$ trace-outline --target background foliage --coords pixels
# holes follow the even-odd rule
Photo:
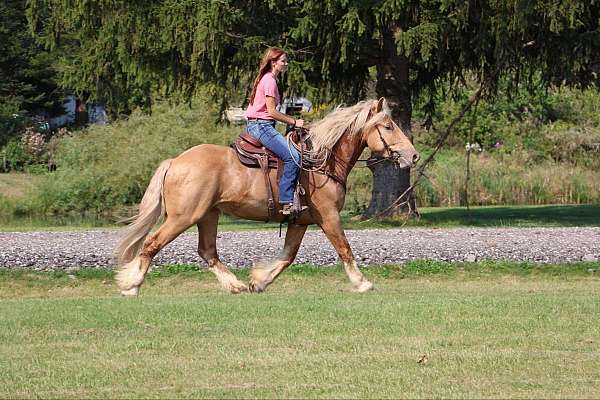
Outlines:
[[[90,211],[100,213],[112,210],[117,206],[130,205],[139,201],[155,169],[162,160],[174,156],[195,145],[202,143],[215,143],[226,144],[238,129],[225,126],[214,126],[215,105],[202,99],[198,99],[190,105],[171,106],[167,104],[159,104],[151,115],[136,111],[128,118],[103,127],[92,127],[82,132],[65,137],[59,144],[55,161],[59,167],[55,173],[47,174],[40,184],[30,205],[34,210],[57,213]]]
[[[600,95],[597,91],[556,88],[550,90],[542,97],[519,92],[499,97],[494,101],[483,101],[457,130],[448,148],[441,152],[427,174],[427,178],[417,188],[418,206],[457,206],[465,204],[466,141],[479,141],[483,151],[472,154],[469,199],[470,205],[600,203],[600,113]],[[200,143],[215,143],[228,144],[239,131],[240,127],[214,125],[218,114],[217,104],[200,95],[189,105],[171,105],[165,102],[157,104],[151,115],[136,110],[130,117],[107,126],[94,126],[81,131],[66,133],[56,144],[54,160],[58,167],[56,172],[42,174],[37,190],[17,207],[20,213],[56,213],[81,212],[114,213],[139,201],[154,170],[163,159],[175,156],[186,149]],[[368,206],[371,193],[372,177],[366,168],[355,168],[349,178],[346,211],[361,212]],[[448,96],[438,109],[435,120],[438,127],[448,125],[461,99]],[[438,133],[422,128],[417,122],[414,126],[416,147],[426,156]],[[327,113],[329,107],[319,107],[310,117],[317,118]],[[5,205],[5,213],[15,209]]]
[[[18,132],[31,122],[27,117],[28,113],[38,111],[59,112],[61,108],[63,92],[58,86],[58,74],[55,67],[55,55],[45,50],[30,33],[25,13],[25,0],[4,0],[0,5],[0,147],[16,136]]]
[[[472,155],[471,204],[570,202],[597,202],[598,135],[599,98],[597,91],[567,88],[598,84],[600,2],[544,1],[476,2],[446,1],[297,1],[285,0],[218,1],[159,0],[146,2],[42,0],[10,0],[0,6],[2,22],[0,66],[4,79],[0,84],[3,97],[0,106],[0,123],[11,124],[18,135],[0,137],[2,168],[42,173],[40,165],[58,166],[57,172],[43,176],[35,195],[15,208],[25,212],[108,211],[137,202],[158,160],[173,156],[193,144],[205,142],[225,143],[238,129],[214,125],[226,103],[243,103],[260,55],[267,45],[279,45],[289,50],[293,64],[283,83],[286,93],[307,93],[324,112],[343,98],[349,105],[368,94],[387,95],[401,124],[413,129],[416,146],[426,155],[436,140],[437,132],[445,128],[478,83],[491,77],[486,99],[460,124],[449,146],[432,168],[418,195],[420,205],[454,205],[466,203],[467,189],[465,182],[465,143],[477,143],[484,151]],[[84,99],[105,101],[117,122],[108,127],[56,134],[16,127],[17,119],[5,117],[15,111],[52,106],[57,80]],[[354,211],[364,210],[372,187],[370,172],[356,170],[351,177],[348,208]]]

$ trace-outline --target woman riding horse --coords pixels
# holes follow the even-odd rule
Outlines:
[[[260,169],[246,167],[240,163],[234,150],[228,147],[209,144],[195,146],[173,159],[163,161],[152,178],[139,207],[139,212],[116,248],[115,254],[120,268],[116,279],[123,295],[137,295],[154,256],[166,245],[195,223],[198,229],[198,252],[224,288],[231,293],[263,291],[295,258],[308,225],[317,223],[335,248],[355,291],[360,292],[368,291],[373,286],[359,270],[343,230],[339,213],[344,204],[348,174],[366,147],[403,168],[414,167],[420,156],[408,139],[391,118],[383,99],[361,102],[351,107],[338,109],[310,127],[311,150],[313,155],[320,156],[324,161],[322,168],[300,175],[300,182],[306,190],[305,198],[309,208],[288,226],[283,250],[275,260],[253,268],[249,284],[244,284],[219,260],[216,247],[218,217],[223,213],[245,219],[263,221],[269,218],[266,204],[268,196]],[[156,232],[149,234],[157,222],[164,215],[165,221]],[[288,216],[278,215],[274,220],[283,221]],[[276,171],[271,169],[271,181],[276,179]]]
[[[280,101],[280,97],[276,80],[279,75],[287,70],[288,62],[288,55],[281,49],[272,47],[267,49],[261,61],[258,74],[254,81],[253,88],[249,100],[249,105],[245,115],[247,119],[247,132],[260,142],[284,161],[284,170],[279,185],[279,203],[281,207],[281,214],[290,215],[292,209],[293,195],[299,172],[300,155],[294,147],[288,147],[286,140],[275,128],[276,120],[297,127],[303,127],[304,123],[303,119],[295,119],[276,110]]]

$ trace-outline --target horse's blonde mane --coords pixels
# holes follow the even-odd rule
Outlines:
[[[327,151],[331,150],[344,134],[351,137],[356,135],[364,129],[367,129],[381,122],[390,113],[385,100],[383,110],[377,114],[371,115],[371,111],[377,102],[377,100],[362,101],[353,106],[347,107],[339,107],[322,119],[310,125],[310,133],[309,137],[312,142],[312,150],[313,154],[321,156]]]

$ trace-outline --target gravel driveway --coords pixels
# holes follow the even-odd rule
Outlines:
[[[376,229],[345,232],[360,265],[405,262],[409,260],[425,259],[452,261],[502,260],[527,261],[541,263],[600,261],[600,228],[472,228],[438,229],[410,228],[380,230]],[[11,268],[23,267],[38,270],[61,269],[71,270],[83,267],[112,268],[110,256],[121,232],[112,230],[70,232],[0,232],[0,267]],[[284,243],[276,231],[221,232],[218,237],[218,248],[221,259],[230,266],[249,267],[252,261],[277,255]],[[332,246],[320,231],[308,231],[305,237],[297,258],[295,262],[328,265],[337,264],[337,255]],[[160,252],[155,260],[155,264],[176,263],[194,263],[200,260],[195,250],[197,238],[196,233],[184,233]]]

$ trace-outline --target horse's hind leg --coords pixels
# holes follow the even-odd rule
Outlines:
[[[169,216],[161,227],[154,233],[148,236],[144,243],[140,252],[132,261],[122,267],[119,271],[116,278],[122,294],[128,296],[134,296],[138,294],[141,285],[155,255],[164,247],[188,228],[192,224],[188,218],[176,217]]]
[[[256,293],[261,292],[286,268],[291,265],[296,256],[307,228],[307,225],[289,224],[287,229],[284,247],[278,259],[269,263],[257,263],[251,271],[251,278],[249,284],[249,290]]]
[[[220,213],[218,209],[211,209],[197,224],[199,236],[198,249],[199,255],[207,262],[209,270],[214,273],[222,287],[227,291],[233,294],[244,292],[248,290],[247,286],[236,277],[219,259],[216,248],[216,241],[218,221]]]

